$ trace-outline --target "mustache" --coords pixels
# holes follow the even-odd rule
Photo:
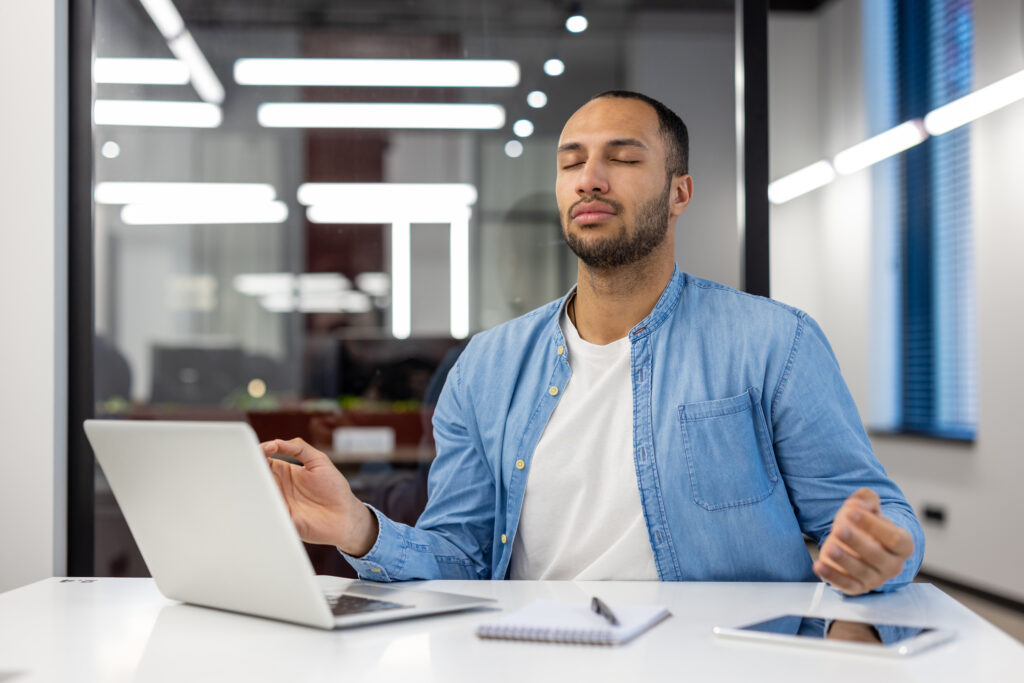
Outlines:
[[[610,206],[619,214],[624,213],[624,206],[620,203],[614,200],[608,198],[591,195],[583,197],[569,207],[566,214],[567,218],[571,221],[573,212],[579,205],[594,202],[600,202]]]

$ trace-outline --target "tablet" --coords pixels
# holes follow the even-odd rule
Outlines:
[[[736,638],[762,642],[832,649],[855,653],[888,656],[909,656],[945,642],[954,637],[954,631],[948,629],[885,623],[876,623],[814,616],[789,614],[776,617],[748,625],[735,627],[714,627],[715,635],[726,638]]]

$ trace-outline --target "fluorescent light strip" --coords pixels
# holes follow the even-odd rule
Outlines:
[[[391,237],[391,267],[392,289],[391,308],[392,330],[393,336],[399,339],[407,339],[411,333],[411,240],[409,223],[398,222],[392,224]]]
[[[238,59],[234,65],[234,79],[240,85],[333,86],[420,87],[514,87],[520,83],[520,68],[517,62],[509,60],[428,59]]]
[[[469,308],[469,238],[468,211],[466,219],[451,222],[450,233],[450,331],[453,337],[459,339],[467,338],[470,331]]]
[[[236,275],[232,282],[234,289],[240,293],[251,296],[261,296],[291,294],[297,290],[301,295],[316,296],[348,291],[352,283],[340,273],[328,272],[326,273],[304,273],[297,275],[290,273],[253,273]]]
[[[96,58],[93,67],[93,79],[95,83],[142,84],[158,84],[181,85],[189,83],[189,70],[186,64],[177,59],[119,58]]]
[[[172,204],[180,202],[210,202],[219,200],[224,202],[237,204],[270,202],[276,198],[276,191],[272,185],[259,183],[183,182],[140,182],[106,181],[97,184],[94,191],[95,201],[99,204]]]
[[[463,183],[305,183],[298,186],[297,197],[299,202],[307,206],[323,204],[368,204],[372,205],[383,204],[397,205],[434,204],[469,206],[477,201],[477,191],[475,185]]]
[[[932,135],[940,135],[1011,104],[1024,98],[1024,69],[1012,75],[940,107],[927,114],[924,119],[924,128]]]
[[[264,103],[259,105],[257,115],[260,125],[267,127],[302,128],[416,129],[501,129],[505,122],[505,109],[499,105],[491,104],[410,104],[356,103]]]
[[[225,93],[224,88],[196,43],[190,32],[186,30],[178,36],[168,41],[168,46],[173,54],[188,67],[192,84],[199,96],[206,102],[218,104],[224,101]]]
[[[184,23],[178,11],[171,0],[140,0],[140,2],[164,38],[169,41],[179,36],[185,29]]]
[[[768,197],[770,202],[774,204],[781,204],[832,182],[836,176],[836,172],[828,161],[823,160],[815,163],[770,183],[768,187]]]
[[[182,225],[283,223],[288,217],[288,207],[280,200],[262,203],[227,203],[221,202],[161,204],[128,204],[121,209],[121,218],[124,223],[130,225]]]
[[[297,296],[291,293],[282,293],[266,295],[260,298],[260,305],[269,312],[281,313],[297,311],[305,313],[364,313],[372,310],[373,306],[369,296],[361,292],[347,291],[341,291],[332,293],[323,293],[311,295],[301,293]]]
[[[906,122],[851,147],[837,154],[833,161],[834,169],[841,174],[849,174],[867,167],[923,142],[928,136],[918,118]]]
[[[448,224],[455,221],[468,219],[470,210],[465,206],[439,204],[427,206],[423,205],[412,207],[385,205],[353,204],[316,204],[307,208],[306,215],[309,222],[317,224],[386,224],[398,222],[430,224]]]
[[[218,127],[222,121],[222,113],[219,106],[204,102],[118,100],[96,100],[94,104],[94,124],[100,125],[179,127],[212,128]]]

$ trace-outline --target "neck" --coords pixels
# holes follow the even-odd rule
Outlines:
[[[653,252],[647,260],[627,266],[610,269],[593,269],[580,262],[577,291],[573,308],[575,316],[573,321],[581,338],[593,344],[604,345],[625,337],[633,327],[650,314],[671,279],[674,269],[674,261],[670,255],[666,258]]]

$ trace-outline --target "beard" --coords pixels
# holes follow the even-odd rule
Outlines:
[[[571,206],[564,219],[563,233],[566,244],[585,265],[593,269],[603,269],[621,267],[642,261],[656,248],[662,244],[666,238],[669,215],[668,198],[672,186],[669,178],[662,193],[639,205],[632,231],[624,227],[618,234],[602,239],[587,240],[567,229],[572,220]],[[578,202],[599,201],[611,205],[620,216],[624,208],[621,204],[605,198],[585,197]]]

